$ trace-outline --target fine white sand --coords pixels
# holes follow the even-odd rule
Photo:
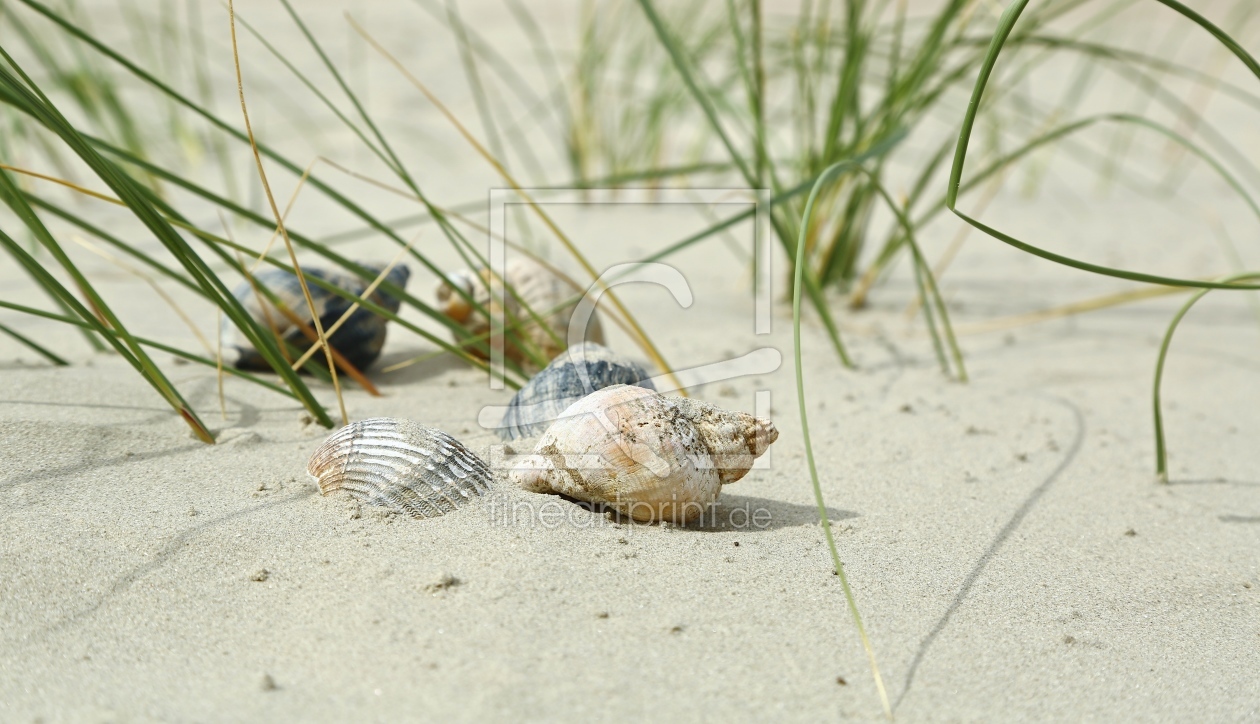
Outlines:
[[[220,432],[220,445],[202,445],[144,381],[115,356],[91,354],[75,331],[5,313],[1,321],[45,341],[75,364],[55,369],[5,337],[0,348],[0,721],[553,720],[657,718],[747,721],[881,717],[875,685],[817,523],[795,398],[790,315],[778,251],[773,334],[754,336],[752,304],[737,256],[713,242],[677,258],[697,301],[685,312],[658,287],[625,288],[622,295],[673,365],[688,368],[769,346],[785,355],[778,371],[692,390],[700,399],[751,412],[756,390],[771,390],[773,420],[781,432],[766,468],[725,489],[717,522],[687,527],[619,523],[566,501],[508,490],[440,519],[415,520],[360,506],[344,494],[321,497],[304,473],[306,459],[326,434],[291,400],[231,378],[226,383],[226,419],[219,417],[215,371],[156,357],[210,427]],[[977,331],[992,320],[1132,287],[1039,261],[975,234],[944,281],[972,381],[961,385],[942,376],[920,319],[904,318],[914,290],[902,268],[859,313],[834,302],[858,369],[843,370],[812,314],[802,334],[810,427],[833,530],[897,715],[900,720],[1254,720],[1260,716],[1260,427],[1256,321],[1243,294],[1212,294],[1188,317],[1174,343],[1165,381],[1172,484],[1155,483],[1150,388],[1160,335],[1184,295],[997,331]],[[1065,162],[1033,198],[1003,191],[984,218],[1060,251],[1116,266],[1189,277],[1229,272],[1201,212],[1216,214],[1239,241],[1254,238],[1254,221],[1208,173],[1192,173],[1174,198],[1153,199],[1118,188],[1094,194],[1097,177]],[[399,416],[440,427],[487,456],[494,437],[475,422],[482,405],[506,403],[511,391],[491,390],[485,375],[443,355],[387,375],[378,369],[435,348],[395,328],[374,377],[384,396],[346,389],[350,417]],[[704,224],[700,214],[633,207],[566,216],[582,247],[602,266],[658,249]],[[119,313],[141,332],[196,350],[196,338],[135,278],[75,249]],[[24,276],[6,262],[0,269],[4,298],[39,299]],[[499,185],[483,167],[465,157],[459,191]],[[922,240],[935,258],[960,227],[946,219]],[[387,256],[391,247],[377,240],[354,248],[363,259]],[[425,234],[438,259],[455,261],[432,229]],[[416,272],[411,288],[428,297],[433,276]],[[612,333],[612,346],[642,357],[622,333]],[[318,397],[336,409],[331,389],[317,386]],[[206,332],[213,312],[193,306]]]

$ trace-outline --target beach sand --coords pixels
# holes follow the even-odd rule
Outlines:
[[[346,494],[321,495],[304,473],[307,458],[329,431],[311,423],[296,402],[237,380],[225,382],[226,420],[219,415],[215,371],[155,356],[220,440],[202,445],[144,381],[116,356],[91,353],[75,331],[5,313],[0,320],[41,339],[75,364],[55,369],[5,337],[0,348],[0,721],[316,721],[661,719],[747,721],[883,717],[871,672],[825,545],[806,465],[792,366],[791,309],[784,299],[784,258],[777,247],[772,334],[753,335],[753,305],[738,257],[710,246],[677,259],[697,299],[685,312],[659,287],[624,287],[623,297],[674,366],[692,367],[769,346],[784,355],[778,371],[692,389],[700,399],[752,412],[756,390],[770,390],[772,416],[781,433],[764,468],[723,490],[716,520],[684,527],[622,523],[568,501],[512,491],[502,479],[495,495],[439,519],[415,520],[357,504]],[[1256,320],[1243,294],[1212,294],[1187,318],[1174,342],[1164,381],[1172,484],[1155,481],[1150,388],[1160,336],[1184,295],[1033,324],[979,331],[993,320],[1133,287],[1028,257],[976,233],[943,281],[971,379],[962,385],[941,374],[922,323],[903,314],[914,293],[903,265],[861,313],[834,305],[858,368],[844,370],[812,313],[803,329],[807,411],[832,529],[898,719],[905,721],[1120,720],[1252,721],[1260,717],[1260,431]],[[1002,191],[984,219],[1102,264],[1194,277],[1229,272],[1195,208],[1210,208],[1242,240],[1256,223],[1209,173],[1192,173],[1171,202],[1116,189],[1091,197],[1092,172],[1048,176],[1039,195]],[[350,417],[399,416],[441,428],[491,458],[495,437],[476,423],[482,406],[505,404],[511,390],[491,390],[485,374],[443,355],[390,374],[378,370],[436,347],[395,327],[374,376],[384,396],[346,389]],[[628,208],[568,219],[582,247],[603,266],[659,248],[705,223],[701,214]],[[197,340],[133,277],[77,251],[120,314],[144,333],[196,350]],[[29,282],[9,263],[0,268],[5,298],[31,297]],[[499,185],[485,168],[465,159],[463,189]],[[959,229],[950,219],[922,239],[934,258]],[[379,240],[354,247],[364,259],[391,253]],[[433,276],[417,272],[410,289],[427,298]],[[642,358],[622,332],[612,333],[611,345]],[[318,397],[336,411],[332,389],[317,384]]]

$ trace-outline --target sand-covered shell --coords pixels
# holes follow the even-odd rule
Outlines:
[[[559,494],[594,503],[601,503],[635,520],[688,522],[703,514],[717,500],[722,485],[740,480],[779,435],[771,421],[740,412],[723,410],[704,402],[678,397],[666,397],[640,387],[617,385],[594,392],[570,406],[542,437],[532,454],[519,459],[509,472],[509,479],[527,491]]]
[[[386,337],[386,319],[360,306],[329,339],[332,346],[351,364],[360,369],[367,367],[379,356]],[[298,349],[305,350],[313,343],[293,322],[247,280],[232,292],[253,319],[265,330],[273,329]],[[272,292],[291,314],[313,329],[312,316],[296,275],[280,269],[271,268],[255,273],[254,280]],[[239,353],[234,366],[244,369],[271,369],[266,361],[226,316],[220,330],[224,350],[234,349]],[[332,326],[353,303],[309,282],[308,286],[323,328]],[[371,282],[348,274],[304,266],[303,271],[358,296],[362,296]],[[367,300],[391,312],[397,312],[401,302],[378,287]],[[385,280],[401,288],[405,287],[410,272],[404,264],[398,264],[391,269]],[[363,264],[369,274],[378,275],[384,269],[383,265]]]
[[[586,341],[563,352],[519,390],[512,399],[497,431],[501,439],[508,440],[539,435],[573,403],[593,392],[615,385],[635,385],[651,390],[655,388],[645,368],[634,361],[600,344]]]
[[[490,313],[495,314],[502,312],[505,326],[510,328],[519,323],[518,334],[545,360],[550,361],[566,348],[570,321],[583,290],[544,265],[527,257],[519,257],[511,260],[505,265],[504,282],[510,289],[505,289],[503,299],[492,301],[489,286],[491,275],[489,270],[484,268],[476,272],[464,269],[448,275],[449,280]],[[490,330],[490,319],[448,284],[442,281],[436,292],[437,308],[473,335],[486,335]],[[603,331],[597,315],[593,314],[583,336],[586,341],[604,343]],[[504,349],[504,357],[529,367],[529,356],[517,345],[509,340]],[[482,349],[467,347],[471,353],[488,358]],[[535,315],[550,327],[550,332],[537,322]]]
[[[371,418],[350,424],[333,433],[312,455],[306,471],[317,483],[323,495],[342,488],[362,502],[386,507],[420,518],[435,517],[460,508],[489,491],[492,475],[488,465],[460,442],[443,432],[408,420],[389,418]]]

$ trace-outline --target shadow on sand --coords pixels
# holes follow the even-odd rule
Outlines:
[[[30,634],[30,640],[39,641],[54,633],[75,625],[91,615],[131,588],[135,583],[162,568],[186,551],[184,546],[204,533],[215,530],[236,519],[249,516],[279,507],[292,505],[299,501],[315,496],[318,492],[313,488],[304,488],[299,492],[274,501],[247,506],[190,527],[175,535],[152,556],[146,561],[122,573],[98,596],[86,605],[61,617],[49,625]]]
[[[468,369],[471,365],[454,355],[437,349],[413,349],[407,351],[384,354],[370,367],[368,372],[373,382],[380,387],[394,387],[422,383],[430,380],[446,372],[457,369]],[[428,354],[434,354],[434,356],[426,358],[392,372],[383,372],[387,368]]]
[[[1233,480],[1224,478],[1214,478],[1212,479],[1175,480],[1169,480],[1167,485],[1174,487],[1179,486],[1202,485],[1220,485],[1236,487],[1260,487],[1260,481]]]
[[[717,503],[698,518],[677,528],[701,533],[728,532],[745,532],[758,533],[780,529],[818,524],[818,511],[816,506],[791,503],[758,497],[723,494]],[[643,526],[657,526],[656,522],[637,521],[627,516],[617,514],[610,506],[579,500],[562,495],[550,496],[568,502],[597,514],[603,514],[620,524]],[[858,517],[859,513],[828,507],[828,516],[832,523]]]
[[[1076,429],[1070,446],[1057,466],[1043,481],[1032,490],[1000,530],[969,572],[946,610],[929,633],[923,639],[907,671],[902,690],[893,705],[894,710],[899,706],[910,690],[918,669],[932,645],[949,623],[953,615],[962,605],[977,581],[1004,544],[1019,527],[1036,504],[1075,459],[1081,450],[1085,432],[1085,419],[1079,407],[1067,400],[1056,397],[1048,398],[1071,411]]]
[[[804,505],[751,496],[723,494],[715,506],[700,518],[686,525],[686,529],[701,532],[762,532],[787,528],[819,524],[818,508],[814,505]],[[832,523],[857,517],[859,513],[828,507],[827,512]]]

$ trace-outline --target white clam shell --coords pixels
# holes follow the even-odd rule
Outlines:
[[[722,410],[703,402],[676,397],[667,397],[639,387],[617,385],[592,393],[570,406],[541,438],[533,454],[522,458],[509,473],[509,479],[527,491],[559,494],[594,503],[602,503],[635,520],[686,522],[699,517],[718,497],[722,485],[741,479],[779,435],[772,422],[745,413]]]
[[[489,491],[492,476],[487,464],[458,441],[445,433],[408,420],[389,418],[371,418],[350,424],[333,433],[312,455],[306,471],[317,483],[323,495],[342,488],[362,502],[383,506],[417,517],[435,517],[462,507]]]
[[[481,268],[477,273],[463,268],[448,275],[449,280],[493,314],[502,313],[506,327],[519,323],[519,334],[549,362],[566,349],[570,321],[583,290],[540,263],[524,256],[509,260],[504,271],[504,281],[512,290],[505,290],[503,300],[492,300],[489,288],[490,270]],[[490,320],[449,285],[442,282],[436,292],[437,308],[473,335],[486,335],[490,330]],[[598,315],[593,314],[585,332],[584,340],[603,344],[604,337]],[[503,352],[507,358],[524,365],[529,359],[525,352],[509,342]],[[534,319],[535,314],[550,327],[550,332]],[[469,352],[483,356],[483,351],[469,346]]]

